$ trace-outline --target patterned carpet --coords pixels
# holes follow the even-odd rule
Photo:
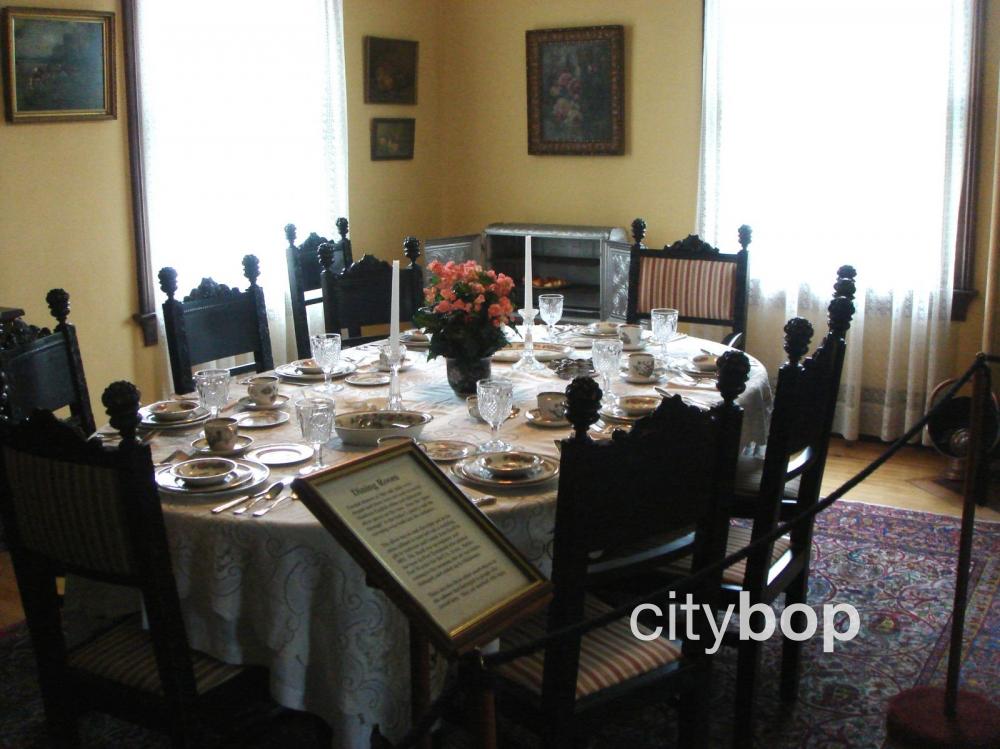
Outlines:
[[[822,515],[817,524],[816,555],[809,599],[814,606],[830,602],[852,603],[861,612],[862,630],[854,641],[838,644],[834,655],[824,655],[819,638],[805,644],[804,670],[798,703],[787,708],[777,700],[778,641],[765,643],[757,727],[758,745],[770,749],[801,747],[885,747],[884,714],[887,698],[914,684],[944,683],[958,526],[956,519],[854,503],[840,503]],[[962,685],[1000,701],[1000,523],[980,523],[977,527]],[[46,747],[29,639],[20,627],[0,634],[0,746],[11,749]],[[661,749],[675,740],[673,711],[667,705],[646,705],[626,712],[605,727],[592,743],[597,748]],[[735,667],[734,651],[724,648],[718,657],[712,710],[714,746],[728,746]],[[93,716],[85,721],[87,747],[147,747],[167,745],[157,737],[108,718]],[[295,746],[299,743],[284,728],[254,742],[254,746]],[[508,737],[507,745],[520,746],[523,739]]]

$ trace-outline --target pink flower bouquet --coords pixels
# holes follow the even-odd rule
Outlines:
[[[510,277],[492,270],[486,271],[473,260],[462,263],[433,261],[427,267],[430,285],[424,289],[426,306],[417,311],[414,317],[415,324],[426,329],[431,336],[428,359],[440,356],[468,361],[479,360],[490,356],[508,344],[503,328],[509,324],[513,308],[510,298],[514,283]]]

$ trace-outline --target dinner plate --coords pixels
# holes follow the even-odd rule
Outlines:
[[[261,463],[240,458],[234,458],[237,465],[235,472],[236,478],[221,485],[215,485],[208,487],[189,488],[171,473],[173,466],[168,465],[157,470],[155,474],[155,480],[161,492],[176,497],[202,497],[216,499],[222,496],[239,492],[249,492],[264,483],[270,475],[270,469]]]
[[[200,406],[191,412],[191,414],[183,419],[165,421],[157,418],[149,411],[149,407],[144,407],[139,409],[140,421],[139,426],[145,428],[149,428],[161,430],[170,429],[183,429],[203,422],[209,418],[211,412],[207,409]]]
[[[251,437],[244,435],[238,435],[235,446],[230,450],[225,450],[221,451],[213,450],[209,447],[207,439],[203,437],[193,441],[191,445],[199,454],[216,456],[229,457],[243,453],[254,441]]]
[[[241,398],[236,405],[241,409],[252,411],[268,411],[278,409],[287,404],[290,396],[278,394],[273,404],[269,405],[261,405],[254,402],[248,397]]]
[[[275,369],[275,373],[282,378],[294,382],[320,382],[324,381],[324,376],[322,373],[318,374],[312,374],[304,372],[293,363],[279,365]],[[331,373],[330,378],[337,379],[348,375],[356,370],[356,364],[346,360],[341,360]]]
[[[239,413],[234,417],[237,420],[239,428],[267,428],[277,426],[289,420],[289,413],[282,411],[268,410],[266,411],[247,411]]]
[[[435,462],[449,462],[465,458],[475,453],[476,446],[468,442],[456,440],[429,440],[418,443],[425,453]]]
[[[570,422],[564,418],[554,419],[545,415],[537,408],[533,408],[525,411],[525,417],[528,423],[538,427],[547,428],[564,428],[570,426]]]
[[[599,416],[606,421],[618,424],[632,424],[646,414],[630,415],[616,408],[612,411],[602,407],[599,412]]]
[[[248,459],[256,461],[268,466],[284,466],[302,462],[314,456],[314,451],[312,447],[300,443],[287,442],[283,443],[276,443],[260,446],[249,451],[246,456]]]
[[[422,349],[429,348],[430,342],[429,338],[419,339],[413,339],[401,333],[400,340],[407,348],[414,349]]]
[[[391,378],[390,374],[379,371],[373,372],[356,372],[346,377],[345,382],[350,385],[365,387],[383,386],[390,383]]]
[[[537,342],[533,344],[535,359],[543,362],[563,358],[572,353],[572,347],[568,345],[543,342]],[[524,349],[524,342],[514,342],[494,354],[492,358],[496,362],[515,362],[521,359]]]
[[[491,474],[480,462],[479,456],[468,457],[453,464],[452,473],[458,478],[469,483],[493,489],[516,488],[532,486],[547,482],[559,475],[559,459],[553,456],[539,455],[541,466],[529,475],[521,477],[500,478]]]
[[[596,327],[594,323],[581,327],[576,330],[577,334],[593,338],[614,338],[618,336],[617,329],[606,330],[602,330]]]

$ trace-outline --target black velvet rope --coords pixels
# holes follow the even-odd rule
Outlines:
[[[656,604],[666,601],[671,594],[683,591],[702,581],[705,577],[746,558],[760,547],[771,543],[832,505],[881,467],[911,440],[919,434],[934,414],[955,397],[956,393],[980,370],[984,370],[988,387],[990,383],[989,363],[1000,363],[1000,356],[980,353],[966,371],[946,392],[943,398],[916,423],[868,465],[816,504],[777,526],[770,532],[723,559],[664,587],[649,592],[597,617],[581,621],[555,630],[525,644],[496,653],[484,654],[474,651],[469,657],[479,660],[480,668],[492,669],[538,651],[563,638],[578,637],[598,628],[605,626],[629,613],[642,603]],[[400,742],[394,745],[396,749],[407,749],[415,745],[429,730],[458,690],[456,684],[438,697]]]

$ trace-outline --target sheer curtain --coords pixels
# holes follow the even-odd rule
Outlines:
[[[336,218],[347,210],[346,103],[341,0],[289,0],[280,4],[258,0],[146,0],[138,3],[137,23],[142,104],[143,152],[153,268],[172,265],[179,273],[179,293],[188,293],[204,276],[245,289],[240,258],[247,253],[259,256],[275,361],[288,361],[295,353],[284,252],[284,224],[297,224],[301,240],[310,230],[331,236]]]
[[[750,343],[762,346],[771,371],[781,360],[779,335],[781,319],[799,314],[812,320],[819,338],[826,330],[825,310],[837,266],[848,263],[857,267],[859,287],[835,429],[853,440],[861,432],[891,440],[922,415],[930,389],[950,373],[949,323],[955,246],[966,131],[972,0],[706,0],[702,145],[698,229],[710,242],[728,238],[742,222],[752,224],[755,240],[750,250],[751,318],[762,321]]]

